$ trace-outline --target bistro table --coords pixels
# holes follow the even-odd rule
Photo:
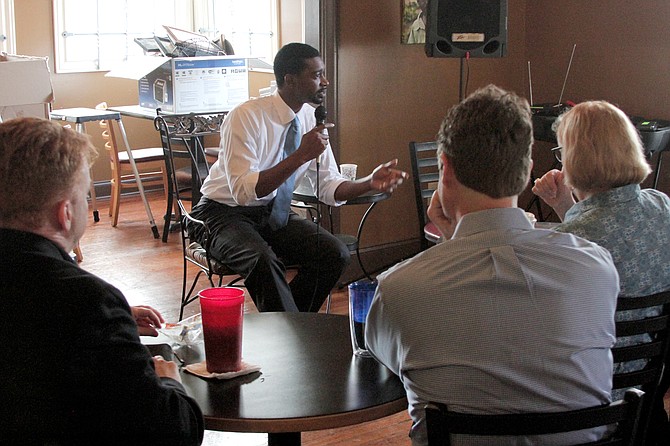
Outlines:
[[[354,243],[357,259],[360,267],[365,277],[371,281],[374,280],[371,275],[365,268],[360,253],[360,240],[365,223],[369,215],[378,202],[388,199],[391,195],[390,193],[373,191],[361,195],[352,199],[346,201],[345,205],[358,205],[365,204],[369,205],[359,223]],[[295,192],[291,195],[293,200],[313,205],[319,205],[322,203],[312,194],[306,194]],[[332,220],[331,207],[328,206],[331,228],[332,232]]]
[[[182,370],[181,377],[187,392],[199,403],[204,415],[206,429],[233,432],[267,432],[269,446],[301,445],[301,431],[321,430],[351,425],[381,418],[408,409],[405,391],[398,377],[374,359],[352,355],[348,316],[317,313],[254,313],[244,315],[243,361],[260,366],[262,371],[228,380],[204,379]],[[186,364],[204,360],[201,343],[194,348],[176,348],[175,352]],[[159,342],[154,338],[149,338],[146,343]]]

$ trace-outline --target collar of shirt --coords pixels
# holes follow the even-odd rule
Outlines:
[[[566,213],[564,221],[565,223],[587,212],[592,209],[602,207],[609,207],[618,204],[627,202],[635,199],[639,196],[641,189],[639,184],[630,184],[599,193],[575,204]]]
[[[7,228],[0,228],[0,252],[7,253],[12,249],[19,247],[26,252],[31,252],[43,256],[55,258],[61,258],[72,263],[76,264],[76,261],[64,251],[61,247],[51,240],[46,238],[41,235],[35,233]]]
[[[508,229],[533,230],[532,225],[521,208],[494,208],[471,213],[464,215],[456,226],[452,239],[466,237],[485,231]]]
[[[278,91],[275,91],[272,96],[272,102],[275,109],[277,113],[280,123],[287,126],[293,121],[297,114],[288,106],[280,95]],[[301,114],[307,105],[308,104],[303,104],[302,109],[297,113]],[[304,124],[306,124],[303,119],[300,119],[304,129]]]

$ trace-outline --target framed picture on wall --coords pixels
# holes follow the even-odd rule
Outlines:
[[[428,0],[401,0],[402,13],[401,16],[401,43],[406,44],[421,44],[425,43],[426,29],[426,17]]]

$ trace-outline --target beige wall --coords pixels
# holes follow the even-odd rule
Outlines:
[[[578,44],[564,98],[576,101],[597,98],[617,102],[627,113],[670,119],[670,5],[667,0],[646,0],[644,8],[626,0],[509,0],[509,30],[508,55],[501,59],[471,59],[469,91],[488,83],[495,83],[527,96],[527,60],[532,61],[535,102],[557,101],[573,43]],[[339,0],[338,85],[330,85],[339,92],[339,116],[331,118],[338,127],[340,161],[358,163],[360,173],[368,172],[379,162],[397,157],[402,168],[409,170],[408,141],[433,139],[444,114],[458,99],[459,59],[428,59],[421,45],[400,45],[400,0],[361,1],[357,0]],[[54,74],[55,108],[82,106],[91,107],[104,99],[113,105],[137,103],[136,83],[132,80],[105,78],[102,73]],[[391,199],[380,204],[371,216],[361,245],[366,246],[389,244],[416,238],[417,229],[411,183],[403,185]],[[53,32],[50,0],[22,0],[15,3],[17,19],[17,53],[53,58]],[[133,145],[158,143],[156,132],[147,123],[136,123],[124,119]],[[350,206],[342,211],[342,231],[354,233],[363,210],[360,206]],[[537,166],[541,169],[546,163],[546,146],[539,144]],[[96,167],[95,178],[106,178]]]

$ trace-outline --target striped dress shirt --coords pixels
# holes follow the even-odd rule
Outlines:
[[[533,228],[520,208],[489,209],[465,215],[459,223],[452,238],[394,267],[380,276],[377,290],[367,319],[366,344],[373,355],[401,378],[407,392],[413,425],[410,434],[414,446],[426,445],[423,406],[429,401],[445,402],[452,410],[469,413],[497,413],[562,411],[604,404],[610,401],[612,374],[611,348],[615,341],[614,315],[619,288],[618,275],[608,251],[597,245],[570,234]],[[599,439],[605,430],[597,429],[570,434],[559,434],[537,438],[477,438],[460,436],[458,444],[568,444]]]

